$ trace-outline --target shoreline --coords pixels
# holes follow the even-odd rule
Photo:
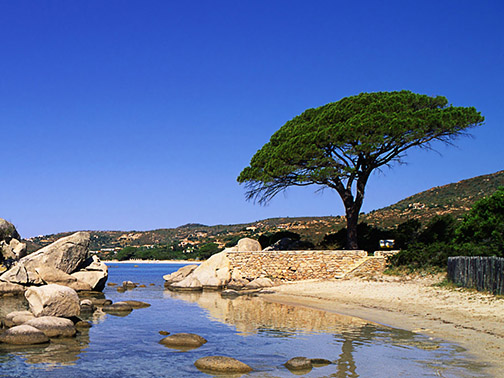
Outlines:
[[[137,264],[200,264],[204,261],[188,260],[127,260],[123,261],[115,260],[101,260],[103,263],[108,264],[106,263],[115,264],[124,264],[128,263]]]
[[[264,300],[312,308],[357,317],[383,325],[406,330],[455,343],[467,350],[468,355],[485,365],[485,372],[499,377],[504,371],[504,299],[488,294],[460,288],[452,289],[431,286],[442,279],[438,276],[422,278],[408,279],[384,276],[380,281],[370,281],[358,279],[322,281],[315,280],[286,283],[273,289],[274,293],[260,295]]]

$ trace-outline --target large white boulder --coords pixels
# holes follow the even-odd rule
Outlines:
[[[176,290],[187,290],[210,289],[219,289],[226,285],[231,280],[230,266],[230,262],[225,252],[220,252],[212,256],[195,269],[185,279],[167,286]]]
[[[59,269],[66,273],[72,273],[86,260],[89,248],[90,236],[89,232],[78,232],[69,236],[62,238],[51,244],[19,260],[19,264],[25,266],[27,270],[33,270],[38,267],[43,266],[47,266]]]
[[[198,266],[199,265],[192,264],[190,265],[186,265],[182,267],[175,272],[170,274],[164,275],[163,278],[165,281],[165,286],[168,286],[174,283],[182,281],[185,278],[193,272]]]
[[[252,252],[261,251],[262,249],[260,243],[256,240],[249,238],[243,238],[238,241],[238,243],[235,249],[239,252]]]
[[[25,292],[25,296],[28,301],[30,307],[30,311],[37,317],[44,316],[71,317],[80,315],[80,303],[79,298],[75,290],[65,286],[54,284],[50,284],[38,287],[32,287]]]
[[[93,255],[84,262],[84,267],[78,271],[71,274],[71,276],[75,278],[79,281],[88,284],[91,288],[91,290],[100,291],[104,289],[106,282],[108,278],[108,268],[106,264],[101,261],[98,257]]]

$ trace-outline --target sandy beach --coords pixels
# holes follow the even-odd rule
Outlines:
[[[496,377],[504,375],[504,299],[499,297],[466,289],[438,287],[431,285],[441,281],[443,277],[439,275],[430,277],[404,278],[385,276],[375,281],[359,279],[320,281],[305,281],[285,284],[274,289],[275,293],[262,296],[267,300],[305,306],[357,317],[393,327],[404,329],[453,342],[467,349],[469,353],[488,366],[488,373]]]

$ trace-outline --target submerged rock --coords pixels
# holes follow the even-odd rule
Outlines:
[[[132,312],[133,308],[132,306],[125,302],[118,302],[108,305],[102,306],[102,310],[107,313],[112,315],[119,316],[125,316]]]
[[[290,370],[311,370],[313,366],[311,360],[305,357],[294,357],[289,360],[285,363],[285,367]]]
[[[184,347],[195,348],[199,347],[207,342],[207,340],[200,336],[195,334],[189,333],[177,333],[179,334],[174,334],[166,337],[161,340],[160,343],[167,346],[172,347]]]
[[[26,345],[46,343],[49,341],[49,338],[40,330],[34,327],[27,325],[20,325],[11,328],[3,332],[0,336],[0,341],[7,344]]]
[[[146,308],[151,306],[150,304],[145,302],[133,300],[124,300],[126,301],[118,302],[119,303],[125,303],[132,307],[134,309]]]
[[[220,356],[209,356],[198,359],[194,364],[197,368],[206,371],[214,372],[231,373],[244,373],[249,372],[253,370],[250,366],[236,359],[230,357]]]
[[[326,359],[320,358],[311,358],[310,360],[311,362],[314,367],[320,367],[329,365],[333,363],[332,361]]]
[[[137,287],[137,284],[136,284],[131,281],[123,281],[122,286],[122,288],[126,289],[130,290],[128,289],[133,289]]]

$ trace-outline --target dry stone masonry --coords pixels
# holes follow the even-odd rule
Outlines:
[[[338,251],[330,250],[306,250],[302,251],[234,252],[226,252],[232,270],[237,269],[241,272],[242,276],[248,279],[253,279],[257,277],[266,277],[280,281],[294,281],[312,279],[327,279],[342,278],[348,272],[368,259],[368,255],[366,251],[354,251],[342,250]]]

